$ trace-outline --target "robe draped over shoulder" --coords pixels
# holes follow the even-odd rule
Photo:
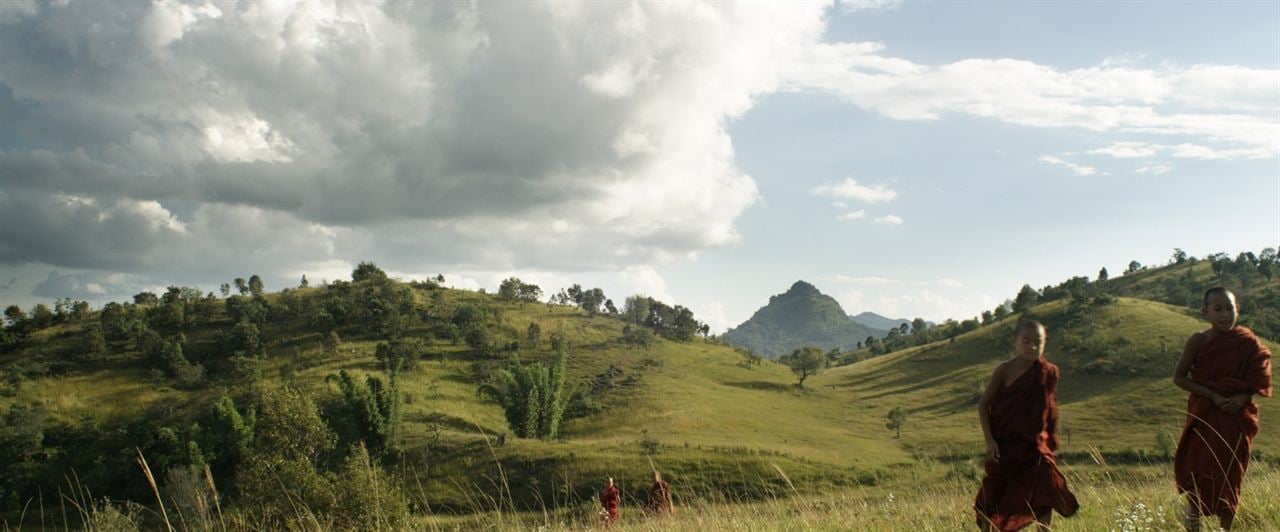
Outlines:
[[[1224,412],[1208,398],[1192,393],[1188,397],[1187,417],[1175,456],[1175,477],[1179,493],[1188,493],[1203,515],[1229,516],[1235,514],[1238,505],[1242,480],[1249,463],[1252,440],[1259,430],[1259,408],[1252,400],[1235,413]],[[1248,328],[1238,326],[1227,332],[1218,334],[1204,342],[1195,352],[1190,373],[1190,379],[1224,396],[1246,393],[1267,396],[1271,396],[1271,352]]]
[[[978,523],[981,528],[990,525],[1001,531],[1014,531],[1034,523],[1036,514],[1052,509],[1064,516],[1072,516],[1078,509],[1078,501],[1067,487],[1065,479],[1056,466],[1054,452],[1058,446],[1057,430],[1058,416],[1056,393],[1059,371],[1057,366],[1041,358],[1014,382],[1001,388],[990,405],[989,418],[992,433],[1000,453],[999,462],[987,461],[984,465],[985,475],[975,502]]]

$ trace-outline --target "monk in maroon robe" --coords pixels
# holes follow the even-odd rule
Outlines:
[[[602,520],[605,526],[611,525],[618,520],[620,499],[620,492],[614,483],[613,478],[609,478],[607,485],[600,491],[600,503],[602,507],[601,514]]]
[[[1202,515],[1217,515],[1223,529],[1230,530],[1238,507],[1242,481],[1250,460],[1251,444],[1259,429],[1259,412],[1252,395],[1271,396],[1271,352],[1249,329],[1235,325],[1237,315],[1234,294],[1224,289],[1213,289],[1206,293],[1203,313],[1213,325],[1208,330],[1195,333],[1189,338],[1174,376],[1175,383],[1189,392],[1186,423],[1175,456],[1175,477],[1178,490],[1188,498],[1185,526],[1189,530],[1199,530]]]
[[[645,506],[646,511],[652,515],[669,515],[674,514],[674,508],[670,486],[666,481],[662,479],[660,473],[655,469],[652,474],[653,482],[649,491]]]
[[[979,405],[980,417],[987,442],[987,459],[984,465],[985,475],[975,502],[978,527],[983,530],[1014,531],[1034,523],[1047,530],[1054,510],[1068,518],[1078,510],[1078,503],[1057,467],[1054,454],[1058,446],[1056,388],[1059,377],[1059,368],[1043,358],[1045,331],[1043,325],[1033,320],[1024,320],[1015,331],[1015,357],[996,368]]]

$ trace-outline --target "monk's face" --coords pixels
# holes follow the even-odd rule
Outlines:
[[[1029,327],[1021,329],[1015,338],[1015,350],[1018,357],[1031,358],[1039,358],[1044,352],[1046,336],[1044,329],[1037,327]]]
[[[1205,317],[1211,324],[1214,329],[1220,332],[1230,331],[1235,325],[1238,315],[1236,303],[1233,293],[1213,293],[1208,298],[1202,312]]]

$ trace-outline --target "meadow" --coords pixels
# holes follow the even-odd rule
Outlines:
[[[673,338],[661,326],[631,321],[625,315],[392,280],[368,280],[188,302],[176,324],[168,321],[179,303],[132,304],[137,329],[106,339],[108,348],[85,354],[95,324],[112,327],[101,311],[36,329],[0,353],[5,376],[0,411],[6,413],[0,529],[77,528],[108,530],[172,526],[183,529],[336,528],[423,529],[582,529],[596,525],[594,496],[606,477],[616,478],[625,495],[621,529],[801,530],[805,529],[950,530],[970,526],[982,445],[975,404],[991,368],[1008,355],[1015,314],[954,336],[824,369],[800,385],[787,365],[754,359],[712,337]],[[1169,381],[1185,336],[1204,326],[1187,306],[1160,300],[1151,290],[1204,282],[1214,273],[1203,263],[1187,270],[1174,265],[1131,273],[1085,296],[1047,298],[1026,310],[1049,328],[1048,357],[1061,366],[1062,463],[1084,509],[1075,519],[1055,521],[1059,530],[1164,530],[1176,526],[1178,507],[1168,459],[1182,423],[1186,395]],[[480,392],[504,369],[553,363],[560,349],[567,353],[564,421],[553,438],[517,438],[501,404]],[[1262,401],[1263,429],[1255,441],[1256,461],[1246,481],[1241,530],[1280,528],[1280,423],[1271,423],[1271,401]],[[411,346],[410,365],[395,373],[395,431],[385,452],[355,421],[337,377],[388,379],[386,362],[394,346]],[[672,482],[680,510],[674,518],[645,519],[636,510],[653,467]],[[907,412],[900,438],[886,426],[886,414],[896,407]],[[1280,281],[1256,282],[1247,294],[1270,298]],[[636,326],[657,330],[648,341],[633,341]],[[266,308],[260,315],[243,309],[247,301]],[[183,372],[199,364],[203,374],[192,380]]]

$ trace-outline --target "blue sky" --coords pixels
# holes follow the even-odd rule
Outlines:
[[[1199,256],[1280,245],[1280,3],[856,2],[840,4],[437,4],[242,3],[206,1],[53,5],[12,1],[0,13],[0,199],[0,303],[28,305],[65,296],[101,302],[176,283],[215,289],[221,282],[259,272],[271,289],[293,284],[305,272],[312,280],[344,277],[359,260],[372,260],[405,279],[444,273],[456,287],[493,287],[515,274],[552,292],[574,282],[601,287],[616,301],[639,291],[688,306],[718,330],[735,325],[797,279],[809,280],[853,313],[869,310],[890,316],[963,319],[995,306],[1027,282],[1037,287],[1107,268],[1116,276],[1130,260],[1162,264],[1175,246]]]

